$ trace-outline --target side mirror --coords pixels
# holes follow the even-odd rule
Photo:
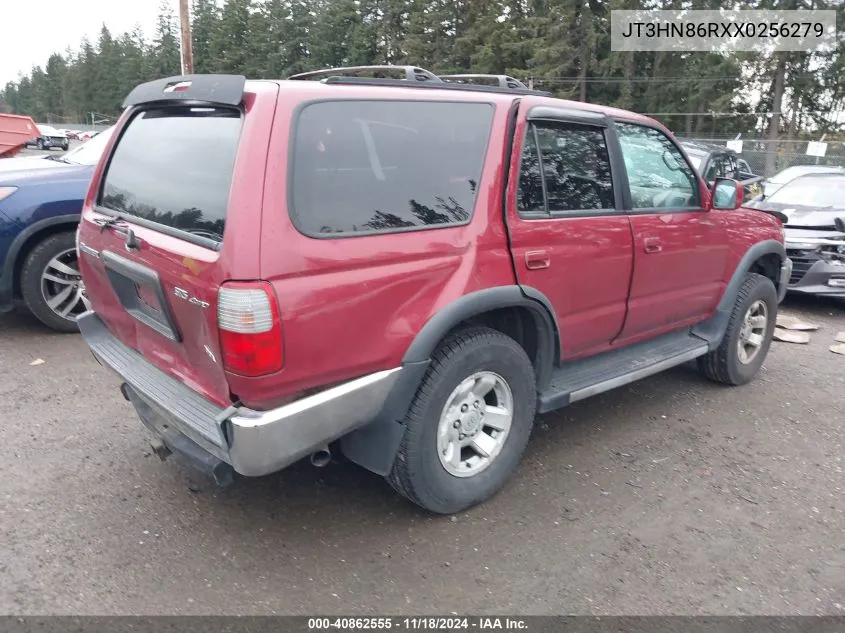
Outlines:
[[[845,233],[845,217],[838,217],[834,219],[834,225],[837,231]]]
[[[719,177],[715,179],[711,192],[711,197],[710,208],[716,210],[736,210],[742,206],[744,198],[744,186],[739,182],[732,179]]]

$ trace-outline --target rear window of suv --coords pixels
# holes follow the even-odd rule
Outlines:
[[[494,114],[494,106],[484,103],[427,102],[422,101],[325,101],[304,106],[296,121],[289,187],[289,210],[295,226],[304,234],[317,237],[329,237],[426,229],[468,223],[473,210]]]
[[[169,107],[142,111],[133,118],[123,132],[110,159],[101,192],[100,205],[113,212],[191,234],[199,244],[212,245],[222,241],[234,163],[241,129],[241,116],[239,110],[224,108]]]

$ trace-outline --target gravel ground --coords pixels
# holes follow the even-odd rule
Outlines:
[[[845,614],[845,504],[843,396],[845,358],[828,352],[837,331],[845,330],[844,304],[812,300],[790,301],[785,309],[822,325],[806,346],[775,343],[760,377],[747,387],[728,389],[702,381],[692,367],[682,367],[540,418],[519,471],[502,493],[482,506],[455,517],[430,517],[399,498],[380,478],[346,463],[317,470],[303,463],[272,477],[240,481],[225,491],[216,490],[173,459],[163,463],[149,453],[146,432],[118,393],[116,381],[93,361],[79,336],[50,334],[24,313],[0,315],[0,413],[7,429],[0,456],[0,612],[18,614],[312,614],[316,613],[719,614]]]

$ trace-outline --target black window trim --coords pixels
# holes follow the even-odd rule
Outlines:
[[[148,103],[143,105],[132,107],[124,124],[117,131],[117,135],[111,141],[111,148],[104,165],[93,202],[92,208],[95,212],[115,218],[121,218],[130,223],[154,230],[165,235],[186,241],[213,251],[219,252],[222,248],[224,240],[217,241],[125,212],[117,211],[101,204],[105,183],[115,151],[127,129],[137,116],[148,110],[159,110],[171,108],[200,107],[213,107],[217,109],[227,109],[239,112],[242,120],[244,116],[243,106],[210,106],[206,103],[200,106],[188,102],[164,103]],[[231,197],[231,188],[235,181],[234,173],[229,195]]]
[[[653,207],[637,209],[633,208],[633,199],[631,194],[627,171],[623,159],[622,166],[625,183],[625,191],[627,195],[627,215],[647,215],[701,212],[705,211],[701,197],[700,184],[703,179],[703,175],[699,173],[690,163],[689,159],[677,139],[656,125],[649,122],[633,120],[621,117],[612,117],[612,126],[621,158],[621,144],[616,133],[616,124],[620,123],[638,126],[654,130],[665,136],[675,147],[696,179],[695,195],[697,206],[681,208]]]
[[[459,228],[469,225],[474,218],[483,176],[491,149],[492,134],[496,121],[499,103],[489,100],[404,98],[396,99],[384,96],[376,97],[315,98],[303,101],[297,105],[291,116],[290,126],[287,132],[288,139],[287,164],[285,179],[285,201],[287,215],[295,229],[304,236],[312,239],[325,240],[352,239],[356,238]],[[339,233],[320,233],[309,231],[301,227],[294,209],[292,180],[296,147],[296,132],[301,114],[307,107],[319,103],[351,103],[355,102],[397,103],[478,104],[489,106],[493,112],[485,149],[480,164],[481,172],[473,204],[468,217],[465,221],[440,224],[361,231],[346,231]]]
[[[527,130],[523,137],[519,152],[519,162],[520,168],[516,178],[521,176],[522,158],[529,133],[533,136],[540,168],[544,211],[525,211],[519,209],[518,200],[514,200],[514,207],[519,217],[527,221],[557,219],[598,217],[626,215],[624,189],[620,174],[625,173],[620,171],[617,163],[622,160],[619,151],[614,147],[614,143],[618,143],[613,126],[609,125],[603,115],[587,110],[582,111],[593,116],[577,116],[582,110],[544,107],[535,107],[528,112],[525,123]],[[609,209],[550,210],[548,206],[548,196],[537,129],[542,123],[572,124],[596,129],[602,132],[608,155],[608,161],[611,174],[611,183],[614,202],[614,207]]]

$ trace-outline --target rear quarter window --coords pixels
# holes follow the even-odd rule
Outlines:
[[[473,211],[494,115],[494,106],[484,103],[374,101],[326,101],[307,104],[294,121],[293,144],[289,183],[289,210],[293,223],[303,234],[320,237],[334,237],[435,228],[468,223]]]
[[[101,189],[99,205],[114,213],[138,218],[152,224],[174,229],[201,238],[203,243],[218,243],[222,241],[234,165],[241,128],[241,115],[238,110],[225,108],[167,107],[141,111],[132,118],[122,133],[110,158]]]

